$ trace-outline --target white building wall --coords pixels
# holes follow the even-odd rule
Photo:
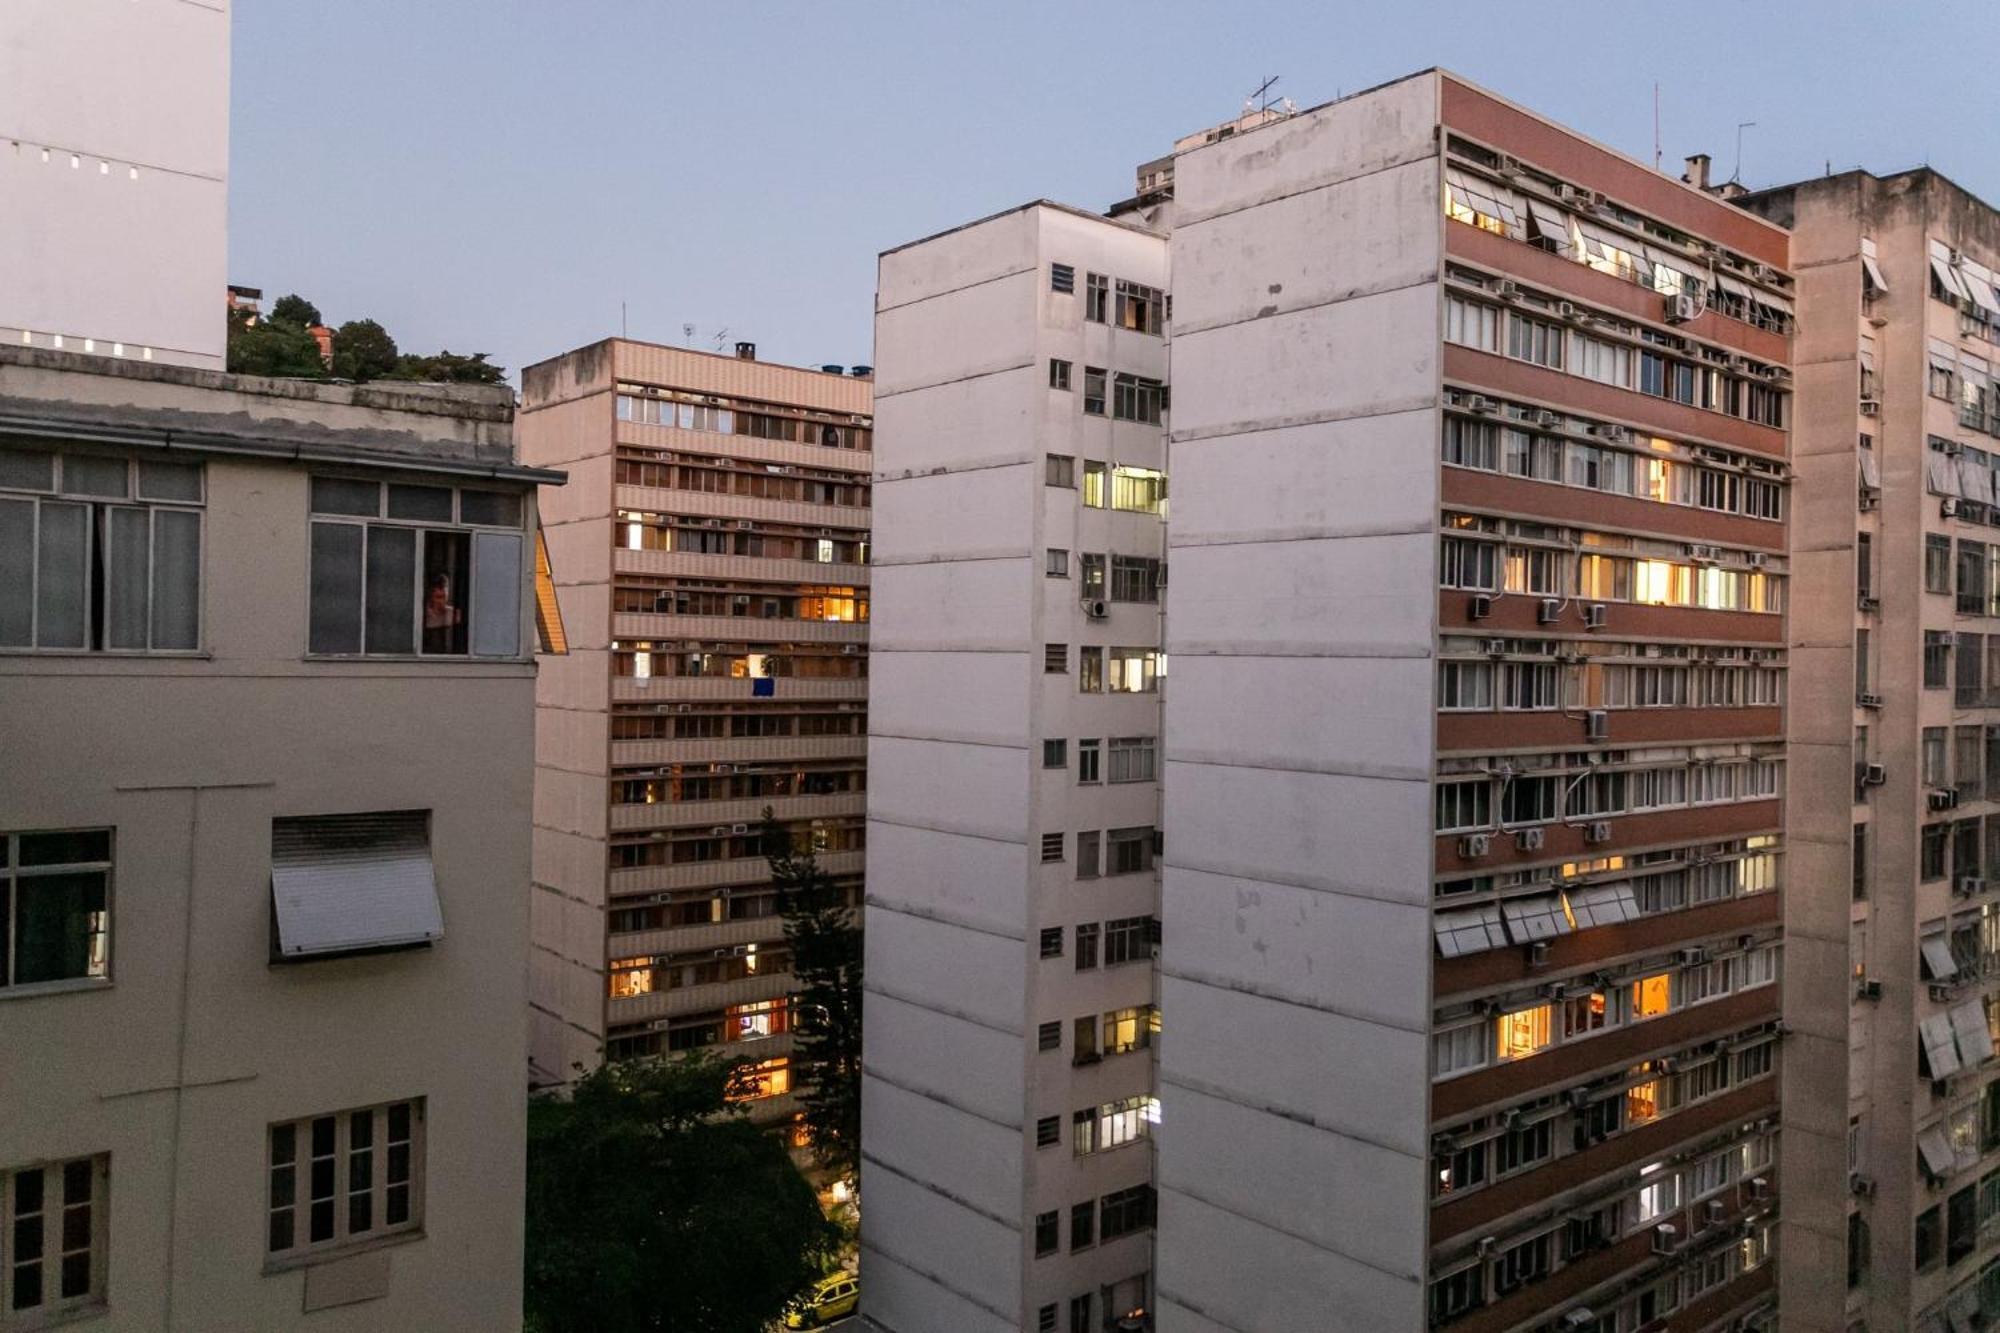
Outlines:
[[[1139,1052],[1076,1068],[1069,1059],[1073,1018],[1153,1001],[1149,965],[1076,972],[1070,951],[1075,923],[1157,913],[1157,882],[1151,874],[1076,881],[1074,831],[1157,824],[1156,783],[1080,788],[1073,782],[1075,737],[1159,735],[1158,696],[1079,696],[1075,670],[1081,645],[1157,646],[1158,606],[1120,604],[1104,622],[1088,622],[1078,604],[1077,551],[1160,556],[1164,529],[1158,517],[1082,507],[1077,490],[1046,486],[1046,454],[1082,457],[1161,467],[1159,428],[1080,415],[1086,363],[1165,379],[1163,340],[1082,320],[1087,271],[1165,288],[1165,242],[1150,233],[1051,206],[1029,206],[884,256],[878,294],[867,921],[869,1036],[864,1091],[864,1317],[893,1332],[1034,1328],[1038,1309],[1151,1272],[1149,1233],[1070,1252],[1069,1206],[1151,1179],[1150,1148],[1144,1144],[1076,1159],[1069,1136],[1072,1111],[1152,1088],[1151,1054]],[[1059,1211],[1064,1244],[1058,1254],[1035,1257],[1034,1216]],[[1074,295],[1049,292],[1050,262],[1075,266]],[[1068,765],[1042,769],[1043,738],[1069,739]],[[1037,1150],[1035,1120],[1060,1117],[1062,1144]],[[1071,391],[1049,388],[1049,357],[1074,362]],[[1064,957],[1039,958],[1040,930],[1064,929]],[[1071,578],[1045,575],[1048,547],[1071,551]],[[1037,1026],[1061,1022],[1063,1050],[1037,1051]],[[1042,833],[1065,835],[1064,861],[1041,862]],[[1067,671],[1044,671],[1045,644],[1067,644]]]
[[[1435,76],[1421,76],[1180,156],[1176,172],[1173,470],[1164,916],[1159,1328],[1172,1331],[1423,1327],[1430,999],[1431,768],[1437,495],[1439,219]]]
[[[0,241],[0,342],[220,368],[224,360],[229,82],[229,0],[11,0],[0,8]]]

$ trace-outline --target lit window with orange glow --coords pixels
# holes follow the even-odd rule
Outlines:
[[[1644,1020],[1667,1013],[1670,1006],[1671,978],[1667,972],[1639,979],[1632,984],[1631,1014],[1634,1020]]]
[[[733,1089],[727,1096],[730,1101],[747,1101],[760,1100],[784,1095],[790,1091],[789,1057],[780,1057],[746,1067],[740,1071]]]
[[[1625,1117],[1628,1126],[1650,1122],[1659,1116],[1661,1109],[1659,1084],[1657,1080],[1650,1080],[1627,1089]],[[1651,1066],[1640,1066],[1640,1071],[1648,1071]]]
[[[1547,1004],[1500,1015],[1496,1020],[1495,1038],[1496,1056],[1501,1060],[1525,1058],[1547,1048],[1553,1041],[1552,1007]]]
[[[655,990],[655,978],[650,959],[635,959],[613,960],[610,965],[610,997],[615,998],[629,998],[650,993]]]

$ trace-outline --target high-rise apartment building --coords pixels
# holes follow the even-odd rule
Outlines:
[[[1788,880],[1816,891],[1789,898],[1785,1091],[1785,1238],[1782,1300],[1786,1329],[1960,1331],[2000,1317],[2000,1082],[1994,1081],[1994,1034],[2000,1031],[2000,902],[1988,891],[2000,861],[2000,688],[2000,498],[1993,483],[1999,462],[2000,214],[1927,168],[1881,178],[1860,170],[1758,193],[1736,202],[1792,229],[1799,302],[1794,599]]]
[[[224,363],[230,0],[14,0],[0,9],[0,224],[0,343],[221,369]]]
[[[760,362],[747,342],[731,357],[618,339],[595,344],[525,369],[519,430],[524,458],[568,470],[576,484],[548,498],[547,524],[572,652],[544,664],[539,693],[532,1080],[558,1085],[605,1059],[705,1048],[754,1057],[754,1114],[777,1119],[795,1111],[789,1070],[792,977],[759,828],[765,808],[858,899],[864,831],[872,386],[865,367],[802,369]]]
[[[74,1319],[117,1330],[292,1328],[313,1311],[336,1327],[518,1329],[521,1313],[530,800],[533,778],[536,486],[562,477],[516,465],[506,388],[317,384],[0,346],[0,898],[0,1329],[40,1328]]]
[[[1164,1330],[1752,1328],[1769,1322],[1777,1199],[1792,279],[1785,231],[1433,70],[1300,114],[1261,115],[1183,142],[1119,209],[1150,232],[1040,204],[884,256],[878,305],[884,495],[878,607],[878,673],[909,675],[877,701],[873,755],[866,1316],[882,1327],[1101,1328],[1131,1314]],[[1068,1207],[1106,1208],[1043,1136],[1066,1122],[1063,1058],[1038,1048],[1069,1019],[1067,963],[1040,955],[1048,932],[1110,913],[1060,865],[1098,794],[1033,771],[1047,745],[1103,730],[1088,698],[1016,675],[1079,640],[1157,661],[1164,802],[1158,986],[1157,1237],[1144,1308],[1071,1301],[1110,1273],[1075,1269]],[[1074,359],[1174,385],[1161,471],[1173,474],[1164,658],[1119,625],[1078,628],[1022,571],[1105,538],[1077,529],[1059,488],[1008,490],[1020,472],[1088,458],[1056,383]],[[1174,291],[1170,366],[1073,348],[1079,327],[1062,291],[1091,273]]]
[[[1157,942],[1162,598],[1165,585],[1166,240],[1159,232],[1041,201],[890,252],[881,257],[877,312],[879,537],[870,750],[863,1248],[867,1319],[894,1331],[1137,1328],[1151,1306]]]

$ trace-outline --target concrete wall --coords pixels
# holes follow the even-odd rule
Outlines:
[[[1423,75],[1178,157],[1176,188],[1172,563],[1164,891],[1160,1306],[1162,1330],[1422,1326],[1428,1107],[1430,770],[1438,415],[1438,192],[1436,79]]]
[[[0,830],[110,827],[116,830],[109,984],[35,995],[0,991],[0,1166],[110,1153],[107,1329],[278,1328],[299,1323],[307,1283],[352,1280],[377,1297],[314,1315],[315,1328],[519,1327],[522,1244],[528,829],[533,719],[531,662],[306,661],[308,468],[218,455],[206,467],[203,654],[189,657],[0,655]],[[269,964],[271,820],[289,815],[428,809],[445,937],[431,949],[278,967]],[[331,1264],[265,1271],[266,1127],[273,1122],[410,1097],[426,1099],[424,1227],[365,1260],[366,1274]],[[87,380],[67,397],[116,396]],[[526,570],[520,604],[532,608],[532,568]]]
[[[0,342],[31,345],[216,368],[224,364],[230,19],[228,0],[17,0],[0,11],[0,197],[10,201],[0,222]]]

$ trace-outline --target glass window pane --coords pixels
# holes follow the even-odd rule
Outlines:
[[[517,656],[520,648],[522,561],[522,538],[516,534],[482,533],[474,534],[474,561],[473,652],[479,656]]]
[[[41,507],[37,570],[38,647],[83,649],[86,645],[85,628],[88,506],[45,502]]]
[[[149,512],[142,508],[100,508],[99,519],[105,530],[102,543],[104,578],[102,593],[105,599],[105,647],[116,649],[143,649],[147,647],[150,547]]]
[[[361,598],[363,529],[356,524],[312,524],[311,549],[309,650],[314,653],[355,653],[361,650],[362,608]]]
[[[201,516],[195,512],[157,509],[154,513],[152,648],[190,650],[199,647]]]
[[[380,485],[373,482],[314,476],[311,480],[311,508],[314,513],[353,515],[377,517],[380,511]]]
[[[388,515],[393,518],[452,522],[452,493],[450,488],[391,484],[388,488]]]
[[[0,626],[0,647],[26,647],[32,645],[34,570],[34,501],[0,499],[0,572]],[[4,455],[0,455],[0,468],[4,467]]]
[[[424,594],[422,651],[427,654],[463,655],[467,652],[466,608],[469,578],[470,533],[429,531],[424,533]]]
[[[139,495],[143,498],[161,500],[199,502],[203,497],[203,470],[199,464],[141,461],[138,466]]]
[[[62,490],[66,493],[117,498],[126,498],[129,493],[129,465],[126,459],[88,455],[66,454],[62,460]]]
[[[46,491],[53,489],[54,469],[54,457],[51,453],[0,448],[0,487]]]
[[[110,861],[110,833],[106,830],[21,834],[18,840],[18,864],[23,867],[98,863]]]
[[[515,493],[466,490],[461,493],[461,521],[471,524],[517,527],[521,524],[521,496]]]
[[[26,984],[101,975],[101,944],[105,921],[105,878],[102,872],[22,876],[15,881],[16,915],[15,983]]]
[[[367,555],[366,652],[407,654],[414,653],[416,530],[373,526],[368,529]]]

